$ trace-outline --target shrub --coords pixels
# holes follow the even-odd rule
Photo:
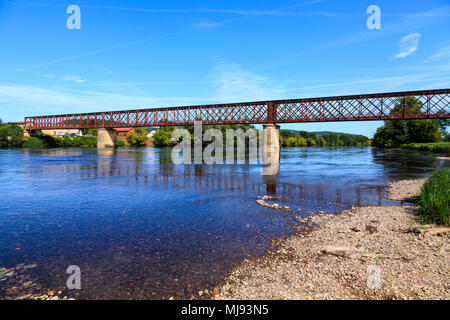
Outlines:
[[[427,223],[435,223],[439,224],[450,225],[450,168],[447,168],[434,172],[424,185],[421,190],[420,198],[418,203],[419,207],[419,212],[422,222]]]
[[[23,143],[23,148],[34,148],[36,149],[43,148],[45,147],[43,141],[40,139],[36,137],[28,137]]]
[[[14,148],[21,147],[23,143],[23,130],[20,126],[14,125],[6,125],[0,127],[0,147],[10,147]]]
[[[127,135],[127,140],[130,145],[136,147],[145,146],[147,138],[146,135],[142,135],[135,133],[131,133]]]
[[[176,144],[176,142],[171,141],[172,132],[175,130],[175,127],[165,127],[156,131],[156,132],[153,137],[153,142],[156,147],[165,147],[172,146]]]

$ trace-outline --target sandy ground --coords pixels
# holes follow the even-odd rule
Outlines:
[[[276,249],[263,257],[244,261],[227,276],[223,284],[215,288],[212,298],[219,299],[450,299],[449,228],[419,225],[414,206],[393,207],[367,207],[353,208],[337,215],[320,214],[303,220],[305,227],[299,227],[296,235],[283,240],[276,241]],[[405,200],[416,197],[425,180],[409,180],[390,183],[388,189],[388,199]]]

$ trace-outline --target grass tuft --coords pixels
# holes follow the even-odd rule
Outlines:
[[[423,223],[432,223],[441,224],[449,226],[450,224],[450,168],[446,168],[434,172],[432,176],[427,181],[422,188],[418,204],[419,206],[419,214]]]

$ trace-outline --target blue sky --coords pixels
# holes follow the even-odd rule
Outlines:
[[[25,116],[200,104],[368,93],[407,90],[450,88],[450,1],[379,1],[298,0],[291,1],[102,1],[0,0],[0,118],[4,121],[22,121]],[[282,128],[312,131],[328,130],[362,134],[372,137],[380,122],[340,122],[283,125]],[[369,16],[366,12],[368,5],[378,5],[381,9],[381,30],[369,30],[365,22]],[[68,30],[66,7],[75,4],[81,8],[81,30]]]

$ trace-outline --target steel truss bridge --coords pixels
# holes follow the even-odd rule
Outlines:
[[[391,120],[400,119],[437,119],[450,118],[450,89],[414,91],[312,98],[234,103],[160,108],[88,113],[25,117],[25,129],[30,130],[63,129],[139,127],[168,126],[180,126],[193,125],[195,121],[200,121],[205,125],[242,124],[287,123],[345,121]],[[409,98],[415,98],[419,103],[420,108],[393,108]]]

